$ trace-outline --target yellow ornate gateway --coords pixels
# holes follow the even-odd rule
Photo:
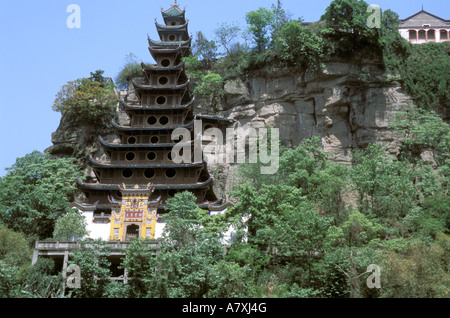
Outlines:
[[[157,218],[157,208],[161,197],[154,201],[149,200],[150,196],[154,189],[149,185],[145,188],[141,188],[137,185],[132,188],[128,188],[124,185],[118,188],[122,196],[122,201],[116,201],[113,197],[108,198],[111,205],[112,211],[111,215],[110,240],[127,241],[134,238],[146,238],[155,239],[155,230]]]

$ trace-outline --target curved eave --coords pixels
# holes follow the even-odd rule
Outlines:
[[[195,98],[195,96],[190,102],[184,105],[179,106],[175,107],[145,107],[133,105],[130,105],[126,103],[122,100],[121,104],[126,111],[133,111],[137,110],[152,111],[171,110],[175,110],[186,109],[190,107],[194,104]]]
[[[189,48],[176,47],[164,48],[158,48],[150,46],[148,48],[150,53],[155,60],[157,60],[159,55],[163,55],[166,54],[170,55],[174,54],[183,56],[184,55],[187,53],[185,52],[190,50],[190,46]]]
[[[179,47],[184,48],[189,48],[192,39],[190,37],[188,40],[184,41],[169,42],[155,41],[148,37],[148,42],[150,47],[159,48],[164,48],[166,49],[171,48],[175,48]]]
[[[175,66],[171,67],[163,67],[153,66],[149,66],[142,62],[141,61],[141,65],[144,71],[151,72],[171,71],[181,71],[183,70],[185,66],[185,62],[183,60],[181,63]]]
[[[74,202],[69,206],[72,208],[78,208],[79,210],[86,211],[92,211],[96,210],[97,206],[97,204],[96,203],[92,204],[88,204],[82,203]]]
[[[104,149],[113,149],[117,150],[124,149],[136,149],[134,150],[141,149],[145,149],[164,148],[172,148],[176,145],[175,143],[155,144],[118,144],[108,143],[104,141],[100,136],[99,140]]]
[[[199,167],[206,164],[206,162],[204,159],[202,162],[196,163],[191,163],[187,164],[183,163],[179,164],[171,164],[149,165],[141,166],[137,165],[115,164],[106,164],[100,163],[96,161],[90,155],[89,160],[92,164],[94,166],[98,168],[131,168],[129,169],[139,168],[146,169],[151,168],[155,169],[160,168],[164,169],[169,168],[184,168]]]
[[[180,85],[168,87],[160,87],[137,84],[133,79],[132,82],[132,83],[135,89],[138,90],[152,91],[163,90],[168,90],[170,91],[175,90],[179,90],[186,89],[190,83],[190,79],[188,79],[186,83]]]
[[[173,185],[165,184],[152,184],[152,187],[156,190],[168,190],[172,189],[176,190],[193,189],[197,189],[202,188],[208,186],[212,182],[212,178],[209,178],[208,180],[202,183],[190,184],[171,184]],[[116,184],[98,184],[100,183],[92,184],[81,182],[77,177],[76,181],[79,186],[84,189],[88,190],[107,191],[111,191],[118,190],[120,185]],[[127,185],[127,188],[132,188],[136,185]],[[138,185],[143,188],[148,185]]]
[[[189,123],[181,126],[169,127],[139,127],[139,128],[127,126],[122,126],[117,124],[113,118],[112,120],[112,124],[114,128],[118,131],[148,131],[167,130],[173,130],[177,128],[184,128],[192,126],[194,124],[194,120],[193,120]]]
[[[159,30],[168,31],[176,31],[183,32],[183,31],[187,32],[187,29],[188,23],[186,23],[179,25],[171,26],[173,25],[166,25],[155,22],[156,27],[159,32]]]

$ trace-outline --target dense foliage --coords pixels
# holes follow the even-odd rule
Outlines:
[[[21,158],[17,159],[15,164],[9,169],[6,176],[0,179],[0,222],[13,230],[21,232],[31,237],[42,239],[52,237],[55,221],[69,211],[69,202],[73,201],[73,197],[76,189],[74,183],[77,170],[73,159],[51,159],[48,155],[35,151]]]

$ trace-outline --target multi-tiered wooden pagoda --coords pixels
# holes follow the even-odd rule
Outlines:
[[[120,142],[108,142],[100,137],[100,142],[107,157],[108,161],[99,161],[89,157],[98,182],[86,183],[78,180],[79,187],[86,194],[86,202],[74,204],[85,212],[92,213],[93,223],[109,225],[109,240],[125,240],[137,236],[154,238],[157,217],[166,212],[164,208],[166,200],[174,196],[177,192],[190,191],[195,194],[199,206],[206,209],[219,210],[225,207],[224,203],[217,199],[212,187],[212,178],[204,161],[189,163],[175,163],[173,148],[179,140],[172,140],[172,133],[174,129],[182,127],[191,131],[191,140],[194,140],[194,98],[189,91],[189,79],[185,72],[185,65],[182,59],[190,54],[191,39],[188,34],[185,12],[176,3],[167,11],[162,10],[164,24],[155,23],[160,39],[155,41],[148,37],[149,49],[155,61],[155,65],[141,64],[146,77],[141,82],[131,82],[139,102],[133,103],[122,101],[121,105],[129,118],[129,125],[121,125],[113,120],[113,126]]]

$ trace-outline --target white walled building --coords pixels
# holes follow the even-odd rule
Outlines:
[[[442,42],[450,40],[450,21],[439,17],[423,10],[422,10],[407,18],[402,20],[399,26],[399,31],[402,36],[409,41],[416,44],[431,42]]]

